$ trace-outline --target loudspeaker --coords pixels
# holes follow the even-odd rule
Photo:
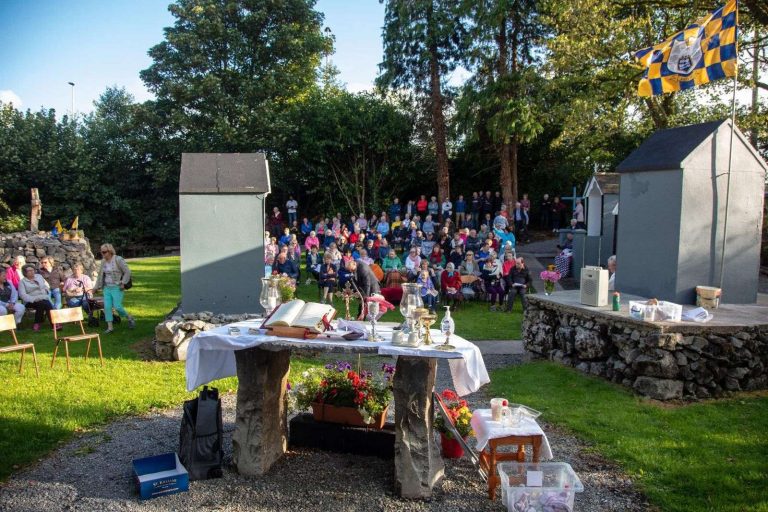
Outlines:
[[[608,305],[608,287],[609,275],[608,270],[600,267],[592,266],[585,266],[581,271],[581,285],[580,302],[585,305],[597,307]]]

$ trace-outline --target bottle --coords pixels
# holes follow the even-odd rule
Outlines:
[[[617,290],[613,293],[612,302],[612,310],[615,311],[620,311],[620,294]]]

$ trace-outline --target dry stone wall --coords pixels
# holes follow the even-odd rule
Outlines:
[[[173,314],[168,318],[157,325],[155,329],[155,337],[152,344],[159,360],[178,360],[185,361],[190,340],[198,332],[209,330],[222,325],[261,317],[256,314],[228,315],[216,314],[204,311],[199,313]]]
[[[49,233],[27,231],[14,233],[0,233],[0,266],[8,267],[16,256],[23,255],[28,263],[38,267],[40,259],[47,255],[53,257],[56,263],[68,271],[74,263],[79,262],[83,264],[85,274],[94,277],[98,274],[98,265],[91,250],[89,242],[86,238],[65,241],[53,236]]]
[[[538,356],[572,366],[585,373],[598,376],[633,389],[642,395],[661,400],[719,397],[730,391],[765,389],[768,385],[768,325],[708,328],[706,324],[676,327],[673,332],[665,332],[662,327],[649,323],[599,314],[530,297],[522,328],[523,337],[526,349]]]

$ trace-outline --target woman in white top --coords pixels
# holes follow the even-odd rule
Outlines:
[[[135,320],[123,307],[123,302],[125,286],[131,279],[131,271],[123,258],[116,255],[114,247],[110,244],[103,244],[100,249],[103,258],[95,289],[103,289],[104,303],[104,311],[107,327],[105,334],[113,333],[113,308],[122,316],[127,317],[129,328],[135,328]]]
[[[19,283],[19,295],[27,308],[33,308],[35,311],[35,316],[33,328],[34,331],[39,331],[44,315],[50,319],[50,310],[53,309],[53,305],[50,301],[50,288],[48,284],[41,275],[36,273],[33,265],[25,265],[22,270],[23,276]],[[58,325],[53,327],[58,330]]]

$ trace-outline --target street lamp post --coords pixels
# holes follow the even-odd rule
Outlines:
[[[67,83],[71,86],[71,115],[74,120],[75,115],[74,106],[75,85],[75,83],[71,81]]]

